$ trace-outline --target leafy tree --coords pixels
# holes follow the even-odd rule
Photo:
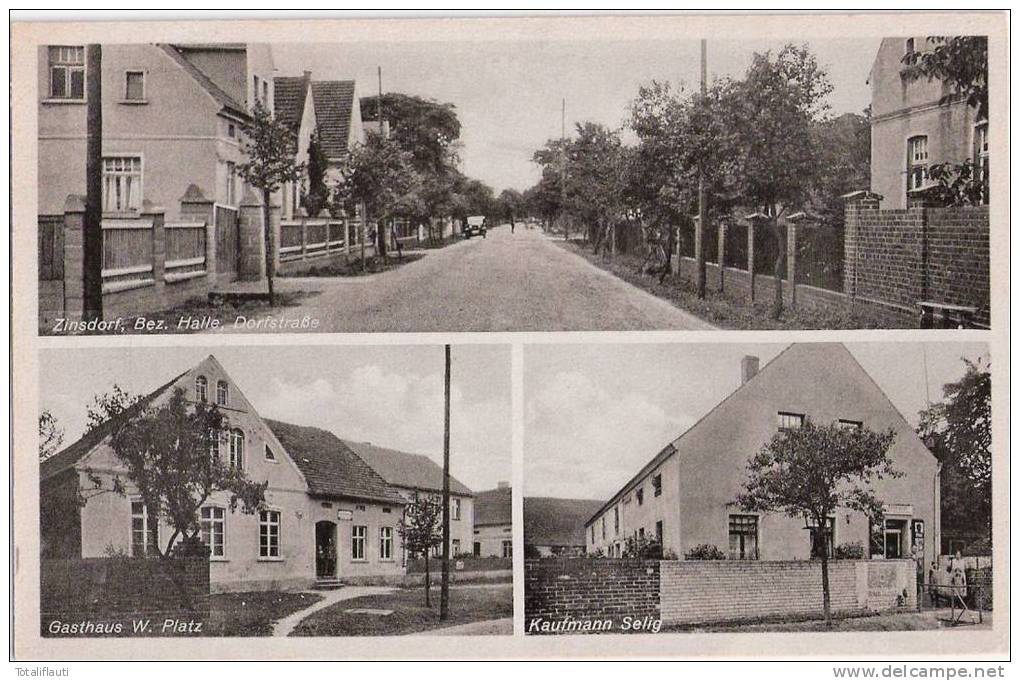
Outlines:
[[[623,554],[623,558],[652,559],[658,560],[663,558],[662,545],[658,540],[640,536],[630,536],[626,538]]]
[[[933,192],[935,200],[942,205],[953,206],[982,205],[988,202],[988,176],[986,171],[982,172],[970,158],[960,163],[934,163],[929,166],[927,172],[928,179],[933,183],[929,191]]]
[[[64,432],[59,426],[56,419],[49,410],[45,410],[40,414],[38,423],[39,433],[39,457],[40,461],[44,461],[54,455],[59,451],[64,439]]]
[[[411,153],[413,166],[421,172],[440,174],[447,168],[451,160],[451,149],[461,135],[461,125],[454,105],[401,93],[384,93],[382,97],[383,117],[391,123],[391,139],[403,149]],[[368,122],[379,121],[379,95],[361,98],[362,118]]]
[[[931,405],[920,413],[918,434],[930,447],[942,465],[941,478],[941,516],[944,530],[980,533],[990,539],[992,518],[991,407],[991,372],[989,362],[964,360],[966,371],[960,380],[943,385],[943,401]]]
[[[242,468],[232,465],[222,453],[227,424],[216,406],[203,402],[189,403],[182,388],[176,388],[167,400],[149,404],[136,398],[129,399],[131,406],[116,412],[117,416],[107,422],[110,429],[109,444],[116,460],[125,470],[107,477],[87,468],[86,473],[90,486],[81,491],[81,503],[85,505],[92,496],[110,492],[125,496],[131,493],[140,496],[150,515],[170,523],[171,532],[164,546],[154,545],[152,550],[161,560],[170,558],[179,539],[183,545],[195,544],[200,534],[200,509],[216,493],[228,492],[231,513],[240,508],[245,515],[255,513],[264,501],[264,493],[268,483],[256,483],[250,480]]]
[[[443,544],[442,527],[443,504],[441,499],[424,494],[417,494],[413,502],[405,508],[405,512],[398,525],[398,532],[405,548],[412,557],[421,556],[425,563],[425,592],[426,606],[430,608],[430,593],[431,583],[429,562],[432,549]]]
[[[727,555],[714,544],[703,543],[696,546],[685,552],[684,557],[685,560],[727,560]]]
[[[275,244],[270,222],[270,197],[286,183],[300,181],[306,165],[296,163],[291,150],[294,145],[294,134],[288,126],[275,119],[259,100],[255,105],[246,121],[242,125],[243,146],[247,159],[238,169],[239,175],[250,185],[261,192],[263,213],[263,233],[265,248],[267,282],[270,306],[275,304],[274,285],[275,270],[274,265]]]
[[[93,396],[92,402],[87,408],[87,417],[86,432],[90,433],[111,419],[119,415],[141,401],[143,396],[131,394],[115,383],[110,392]]]
[[[507,220],[515,220],[523,216],[526,211],[525,201],[523,195],[518,191],[514,189],[504,189],[499,195],[498,200],[501,216]]]
[[[861,511],[874,521],[883,518],[882,504],[870,488],[873,481],[903,475],[891,467],[893,463],[887,454],[895,439],[893,430],[877,433],[865,427],[848,428],[839,424],[819,425],[806,421],[801,427],[779,432],[748,461],[748,478],[734,504],[749,512],[782,513],[792,518],[802,518],[821,528],[826,527],[829,519],[839,508]],[[815,532],[814,554],[821,557],[824,614],[827,626],[831,626],[827,533]]]
[[[308,178],[308,189],[302,198],[302,204],[309,216],[318,216],[321,211],[329,205],[329,189],[326,182],[326,175],[328,168],[328,159],[322,147],[318,128],[312,134],[309,142],[307,170]]]
[[[929,36],[926,41],[926,49],[910,51],[901,60],[908,68],[904,71],[907,77],[914,80],[925,78],[929,80],[938,79],[947,85],[950,91],[941,101],[945,104],[960,96],[965,97],[968,105],[976,109],[979,121],[988,119],[988,40],[986,36]]]

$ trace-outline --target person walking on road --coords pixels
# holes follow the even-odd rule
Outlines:
[[[513,234],[515,230],[515,222],[513,214],[511,212],[510,217],[511,233]]]

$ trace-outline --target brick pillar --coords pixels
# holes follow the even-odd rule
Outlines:
[[[164,278],[166,254],[165,225],[165,208],[153,206],[145,202],[140,214],[143,219],[152,221],[152,259],[154,284],[157,297],[162,294],[165,283]]]
[[[724,292],[724,283],[725,277],[724,273],[725,267],[725,248],[728,224],[725,221],[721,221],[718,226],[717,238],[718,244],[718,269],[719,273],[718,284],[718,291]]]
[[[64,313],[69,320],[81,321],[83,312],[84,266],[83,260],[85,203],[83,196],[70,194],[65,201],[63,230],[64,234],[63,264],[64,288]]]
[[[205,242],[206,248],[206,272],[207,280],[211,286],[216,283],[217,261],[217,246],[215,216],[215,206],[213,201],[205,197],[204,193],[196,184],[191,184],[179,201],[180,205],[180,214],[182,221],[191,222],[204,222],[206,226]]]
[[[696,263],[701,261],[701,257],[703,252],[703,231],[700,219],[700,216],[694,216],[692,219],[694,227],[694,259]],[[696,272],[696,277],[699,276]]]
[[[858,249],[858,242],[862,211],[878,210],[883,197],[870,191],[862,190],[849,193],[842,196],[845,205],[844,214],[845,219],[844,242],[844,293],[853,299],[857,294],[857,265],[860,255]]]
[[[238,278],[242,280],[259,280],[265,277],[265,249],[262,225],[263,219],[261,198],[249,188],[242,199],[238,216],[238,227],[240,247],[240,252],[238,260]]]

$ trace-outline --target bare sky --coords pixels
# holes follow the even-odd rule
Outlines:
[[[147,393],[213,353],[262,417],[325,428],[344,438],[427,455],[442,466],[443,436],[443,346],[265,346],[263,347],[64,349],[43,352],[40,371],[41,408],[50,410],[65,431],[65,447],[77,439],[84,430],[87,407],[95,394],[108,391],[114,383],[134,394]],[[475,492],[496,487],[498,481],[510,481],[510,363],[508,346],[486,345],[452,347],[451,467],[453,474]]]
[[[309,69],[316,80],[355,79],[363,96],[378,92],[377,67],[382,67],[383,90],[404,92],[455,104],[463,127],[463,171],[490,184],[498,192],[507,186],[523,190],[537,181],[540,171],[531,161],[533,151],[561,133],[561,100],[566,97],[566,123],[569,131],[575,121],[591,120],[615,127],[623,124],[639,85],[655,80],[697,86],[699,70],[699,40],[687,38],[675,40],[565,40],[506,42],[440,42],[433,36],[423,36],[421,41],[277,44],[272,47],[279,75],[298,75]],[[832,115],[862,111],[871,101],[866,79],[881,39],[805,41],[828,71],[835,89],[830,99]],[[710,41],[708,47],[709,78],[719,75],[741,76],[755,52],[780,49],[785,42],[805,43],[798,35],[784,40],[756,41]]]
[[[532,345],[525,348],[524,397],[525,401],[524,486],[526,495],[607,499],[670,441],[674,440],[740,385],[740,359],[747,354],[758,355],[763,365],[780,353],[788,344],[623,344],[617,345]],[[966,370],[961,358],[988,358],[987,345],[979,343],[859,343],[846,346],[911,424],[916,425],[918,412],[927,405],[926,388],[932,402],[942,399],[942,384],[957,380]]]

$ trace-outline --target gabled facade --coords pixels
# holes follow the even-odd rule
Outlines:
[[[908,192],[928,186],[927,168],[936,163],[960,163],[971,158],[987,177],[989,157],[988,122],[977,118],[977,110],[960,97],[944,100],[952,92],[941,80],[910,79],[905,75],[907,67],[902,60],[911,51],[923,51],[931,47],[926,37],[883,38],[870,73],[871,99],[871,191],[884,197],[882,208],[906,209]]]
[[[472,554],[477,557],[492,557],[513,558],[512,509],[512,491],[508,483],[500,482],[497,488],[476,493],[474,501],[474,522]]]
[[[294,142],[292,150],[297,164],[308,163],[310,142],[318,124],[312,92],[311,72],[307,71],[300,77],[275,77],[276,111],[276,118],[292,131]],[[302,181],[288,183],[282,190],[282,215],[284,220],[291,220],[302,215],[300,202],[302,185],[307,186],[307,171]]]
[[[758,358],[746,357],[741,368],[743,384],[687,431],[661,451],[586,522],[585,529],[586,552],[618,557],[624,552],[628,536],[661,541],[664,550],[680,557],[699,544],[711,544],[736,560],[783,560],[811,558],[813,531],[803,519],[746,512],[733,504],[746,479],[747,460],[781,429],[795,427],[806,419],[819,423],[843,422],[849,426],[860,424],[877,431],[893,428],[896,438],[888,454],[902,477],[875,481],[873,488],[885,507],[884,527],[871,528],[868,517],[843,509],[831,517],[831,546],[860,541],[866,556],[900,558],[913,556],[929,564],[939,549],[938,500],[938,462],[891,402],[845,347],[838,343],[793,344],[758,372]]]
[[[340,166],[354,147],[365,142],[365,132],[361,114],[360,97],[356,81],[336,80],[334,81],[312,81],[312,93],[316,118],[322,146],[329,163],[328,181],[335,180]]]
[[[348,579],[398,577],[404,573],[401,542],[397,529],[406,501],[334,435],[324,430],[264,420],[213,356],[146,396],[145,405],[165,400],[179,387],[189,400],[215,402],[229,423],[220,454],[243,468],[250,480],[268,483],[264,508],[252,515],[230,510],[228,494],[220,493],[209,499],[202,509],[202,540],[210,549],[210,579],[214,591],[268,589],[308,586],[318,579]],[[108,422],[40,465],[40,498],[42,553],[44,558],[101,557],[118,553],[135,556],[146,555],[150,543],[158,541],[164,550],[172,532],[166,520],[151,516],[132,488],[124,495],[113,493],[90,495],[83,507],[76,504],[78,491],[91,489],[89,474],[109,482],[114,475],[125,473],[108,442],[113,424]]]
[[[221,205],[237,207],[244,192],[236,169],[243,160],[239,128],[257,99],[273,111],[273,61],[269,45],[222,44],[218,45],[111,44],[102,47],[104,213],[112,215],[137,215],[144,203],[165,208],[168,216],[176,215],[178,203],[192,184],[206,197]],[[39,47],[38,93],[39,215],[62,214],[68,194],[85,194],[86,81],[87,77],[84,45],[48,45]]]

